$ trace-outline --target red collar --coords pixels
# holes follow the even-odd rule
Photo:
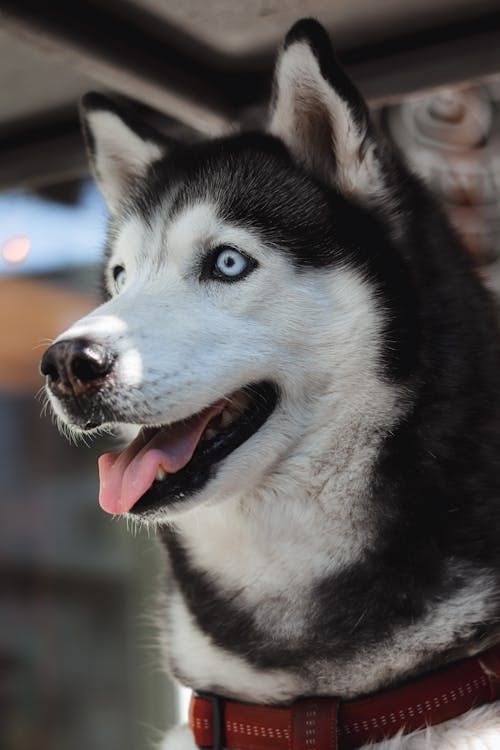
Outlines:
[[[392,690],[352,701],[343,701],[327,697],[302,698],[287,707],[274,707],[237,702],[209,694],[193,694],[190,708],[190,724],[197,746],[219,750],[224,747],[242,750],[354,750],[371,741],[376,742],[392,737],[399,732],[405,734],[452,719],[476,707],[500,699],[500,644],[485,652]]]

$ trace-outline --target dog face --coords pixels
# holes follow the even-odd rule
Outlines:
[[[412,291],[406,267],[394,247],[390,179],[365,104],[337,64],[324,31],[311,21],[295,25],[278,60],[267,132],[235,135],[187,147],[168,143],[159,134],[136,124],[120,109],[99,94],[85,97],[82,117],[93,170],[112,215],[104,276],[107,302],[64,332],[46,354],[42,366],[55,415],[73,430],[88,432],[104,426],[131,425],[139,432],[127,449],[101,458],[101,505],[111,513],[132,513],[143,520],[163,521],[198,504],[257,492],[301,450],[313,457],[321,442],[323,429],[340,434],[350,425],[366,430],[388,430],[404,401],[405,384],[413,370]],[[374,218],[373,205],[387,218]]]

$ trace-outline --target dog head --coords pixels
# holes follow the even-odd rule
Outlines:
[[[375,130],[364,101],[337,62],[324,29],[313,21],[300,21],[289,31],[277,63],[268,126],[263,132],[243,133],[187,146],[170,143],[158,133],[133,121],[128,113],[101,95],[90,94],[83,101],[82,116],[91,165],[111,215],[104,279],[107,301],[62,334],[45,354],[41,367],[55,415],[73,430],[87,432],[123,424],[137,427],[138,435],[122,452],[101,457],[101,505],[112,513],[129,513],[146,520],[162,521],[197,504],[218,501],[255,490],[306,441],[310,457],[328,448],[319,438],[323,428],[340,436],[349,424],[366,431],[389,429],[414,366],[414,312],[408,271],[394,244],[397,233],[398,195],[391,185],[394,158]]]

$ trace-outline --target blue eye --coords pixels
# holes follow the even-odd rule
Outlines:
[[[124,267],[120,266],[116,266],[113,268],[113,272],[114,290],[117,295],[121,292],[125,285],[127,276]]]
[[[248,269],[248,262],[247,258],[237,251],[231,248],[226,248],[219,252],[215,260],[215,268],[219,273],[232,278],[242,275]]]
[[[228,246],[222,246],[214,251],[211,256],[210,271],[210,276],[220,280],[235,281],[247,275],[257,265],[255,261],[239,251]]]

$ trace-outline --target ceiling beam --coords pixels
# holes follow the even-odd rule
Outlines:
[[[199,41],[160,20],[156,34],[152,23],[141,25],[136,17],[127,17],[127,0],[108,7],[103,3],[60,0],[0,0],[0,20],[4,28],[94,79],[98,88],[105,88],[141,103],[205,135],[220,134],[238,122],[254,124],[263,118],[269,90],[274,53],[270,50],[256,63],[238,62],[219,54],[213,57]],[[500,12],[491,12],[466,21],[457,21],[355,48],[338,49],[340,58],[369,101],[380,104],[423,90],[500,73]],[[38,132],[37,122],[30,123],[30,131],[15,139],[5,140],[0,133],[0,156],[2,165],[0,186],[49,184],[86,173],[86,162],[79,138],[76,118],[73,114],[72,131],[53,135],[47,127],[42,134]]]
[[[193,67],[193,60],[186,55],[168,49],[161,42],[106,10],[78,0],[44,2],[29,0],[1,0],[0,5],[0,20],[4,29],[46,52],[63,64],[71,66],[98,82],[99,86],[115,91],[183,122],[201,132],[210,135],[224,132],[236,116],[236,112],[215,87],[203,68],[197,72]]]

